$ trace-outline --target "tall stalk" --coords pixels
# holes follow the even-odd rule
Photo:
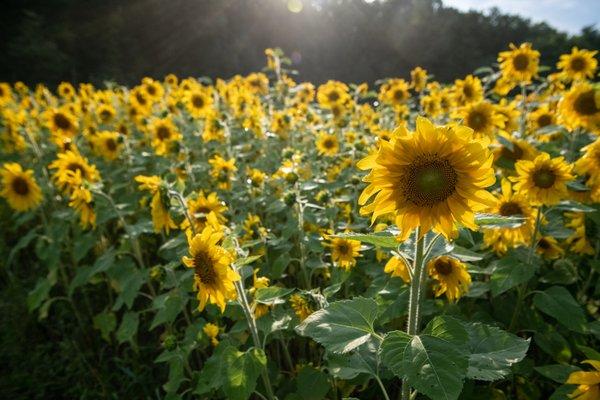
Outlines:
[[[420,228],[417,228],[416,234],[417,240],[415,246],[412,271],[412,277],[410,285],[408,319],[406,332],[410,335],[414,335],[418,333],[420,320],[420,306],[423,289],[422,281],[425,279],[424,252],[424,237],[421,237]],[[409,400],[410,396],[410,388],[405,378],[403,379],[401,400]]]

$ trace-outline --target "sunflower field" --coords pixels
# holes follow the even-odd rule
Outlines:
[[[2,331],[2,358],[7,362],[0,385],[4,398],[284,399],[442,399],[600,399],[600,87],[597,83],[597,51],[574,48],[553,66],[539,65],[540,53],[531,44],[511,45],[498,55],[498,63],[445,85],[418,67],[408,77],[383,79],[374,86],[329,81],[319,86],[295,82],[290,62],[279,49],[267,49],[264,70],[226,80],[167,76],[162,81],[145,77],[137,87],[62,83],[57,88],[0,82],[0,212],[2,219],[2,323],[21,324],[38,338],[35,345]],[[14,298],[25,298],[23,309],[14,306]]]

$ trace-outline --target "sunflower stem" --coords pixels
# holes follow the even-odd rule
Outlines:
[[[172,196],[176,198],[180,204],[183,210],[183,212],[190,225],[190,228],[194,237],[197,233],[195,227],[194,221],[189,213],[189,211],[186,200],[185,199],[178,191],[174,190],[169,190],[168,193]]]
[[[420,306],[422,291],[422,282],[425,278],[424,271],[424,238],[421,234],[420,228],[417,228],[416,233],[417,240],[415,246],[414,260],[412,277],[410,286],[408,320],[406,332],[410,335],[414,335],[418,333],[419,329],[420,315]],[[403,380],[401,396],[402,400],[409,400],[410,396],[410,387],[405,378]]]
[[[255,318],[251,310],[245,291],[243,277],[239,280],[234,282],[238,297],[238,302],[242,308],[252,335],[254,346],[264,351],[264,347],[260,340]],[[275,399],[266,367],[261,373],[264,385],[267,392],[267,397],[271,400]]]
[[[522,304],[525,300],[527,289],[527,281],[525,283],[517,287],[517,302],[508,328],[509,333],[513,331],[516,325],[520,312],[522,308]],[[537,235],[540,229],[542,214],[541,205],[537,210],[536,220],[529,250],[526,261],[526,265],[530,265],[534,254],[537,243]]]

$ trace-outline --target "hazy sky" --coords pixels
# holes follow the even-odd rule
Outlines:
[[[486,11],[493,7],[497,7],[504,12],[514,14],[519,14],[536,22],[545,21],[551,25],[561,30],[571,33],[578,33],[583,26],[595,24],[597,28],[600,28],[600,0],[443,0],[443,4],[462,10],[466,10],[473,9]]]

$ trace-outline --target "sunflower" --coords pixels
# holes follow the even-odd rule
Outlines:
[[[517,103],[515,101],[509,102],[504,98],[496,105],[495,109],[496,113],[504,117],[504,125],[503,129],[505,133],[511,134],[514,132],[519,130],[519,121],[521,113],[517,107]]]
[[[209,88],[203,86],[199,86],[186,93],[184,100],[185,100],[185,105],[189,113],[195,118],[204,118],[211,112],[213,103],[213,99],[211,91]]]
[[[504,141],[498,143],[498,146],[494,150],[494,154],[495,162],[502,167],[508,167],[513,168],[515,163],[520,160],[533,160],[538,154],[538,150],[525,140],[516,138],[500,132],[499,137],[503,137]]]
[[[454,237],[457,232],[456,224],[461,224],[475,230],[474,213],[494,205],[496,200],[485,188],[493,184],[495,180],[492,164],[493,158],[487,147],[490,142],[486,139],[474,140],[471,129],[460,126],[435,126],[425,118],[418,117],[416,123],[416,132],[411,135],[397,137],[388,142],[382,142],[378,151],[362,160],[356,165],[362,170],[372,170],[363,180],[369,184],[360,197],[361,215],[372,214],[372,221],[381,215],[394,214],[397,226],[401,229],[400,240],[406,239],[415,228],[421,227],[420,233],[421,237],[431,228],[447,237]],[[372,204],[364,205],[370,198],[376,195]]]
[[[247,87],[251,93],[264,95],[268,93],[269,87],[269,81],[267,76],[263,73],[252,73],[247,76],[245,80]]]
[[[181,134],[171,119],[170,117],[164,118],[155,119],[147,128],[153,137],[152,142],[152,146],[154,147],[156,154],[160,156],[165,155],[171,150],[173,144],[183,139]]]
[[[483,230],[483,239],[486,247],[492,247],[495,252],[500,255],[504,254],[511,248],[517,247],[519,245],[527,245],[530,243],[532,234],[534,229],[535,219],[533,210],[525,196],[513,192],[510,182],[506,179],[503,179],[501,185],[501,193],[499,196],[497,204],[488,211],[491,213],[506,216],[520,216],[526,219],[520,226]]]
[[[573,166],[567,163],[563,157],[551,158],[548,153],[540,153],[533,161],[525,160],[518,161],[515,165],[517,176],[508,178],[512,181],[516,183],[514,189],[528,198],[531,203],[537,205],[553,205],[567,197],[567,182],[573,179],[572,171]]]
[[[247,183],[251,185],[254,188],[262,188],[267,177],[266,173],[258,169],[254,168],[248,168],[246,172],[247,176]]]
[[[202,329],[204,333],[210,340],[213,347],[215,347],[219,344],[219,340],[217,339],[220,330],[218,325],[211,323],[207,323]]]
[[[46,120],[46,127],[54,134],[70,138],[74,137],[78,132],[79,125],[77,120],[71,111],[66,107],[55,109],[53,108],[48,110],[44,113]]]
[[[304,104],[308,104],[314,100],[315,94],[315,89],[313,84],[305,82],[306,83],[302,83],[295,88],[295,98],[297,102]]]
[[[558,109],[560,120],[568,129],[572,130],[578,128],[583,128],[596,133],[600,132],[600,89],[590,84],[584,82],[572,86],[570,90],[563,97],[560,101]]]
[[[320,155],[324,155],[332,157],[336,155],[339,151],[339,142],[336,134],[328,134],[325,132],[321,132],[318,137],[316,144],[317,150]]]
[[[244,220],[243,225],[244,234],[242,238],[245,241],[250,241],[262,239],[267,236],[267,232],[266,228],[262,224],[262,222],[259,216],[254,214],[249,213],[246,219]]]
[[[57,91],[59,95],[67,100],[72,100],[75,95],[76,94],[75,89],[71,83],[65,82],[61,82],[58,87]]]
[[[93,199],[91,191],[87,188],[79,170],[74,171],[66,171],[69,178],[71,190],[69,205],[72,208],[80,215],[80,224],[85,230],[89,227],[95,227],[96,221],[96,215],[93,206]]]
[[[188,233],[188,240],[190,257],[186,256],[182,257],[182,262],[188,267],[194,269],[194,287],[197,291],[198,307],[199,311],[203,311],[207,303],[215,304],[224,312],[227,300],[234,300],[237,296],[234,282],[240,280],[240,276],[231,267],[233,260],[232,255],[225,249],[218,244],[223,237],[223,233],[219,232],[214,232],[210,227],[206,227],[202,232],[193,236]]]
[[[418,92],[422,91],[425,87],[427,83],[427,79],[428,75],[426,70],[420,67],[417,67],[410,72],[411,78],[411,86],[414,90]]]
[[[149,176],[137,175],[134,180],[140,184],[139,190],[146,190],[152,195],[151,206],[151,212],[154,229],[155,232],[160,232],[164,229],[167,234],[169,233],[170,229],[174,229],[178,227],[170,217],[169,210],[170,199],[164,189],[162,180],[157,176]]]
[[[331,242],[325,245],[331,248],[331,255],[333,263],[346,270],[351,270],[356,264],[356,257],[360,257],[360,249],[361,245],[360,241],[342,238],[331,238]]]
[[[462,124],[472,129],[476,137],[481,136],[486,136],[492,139],[497,129],[504,128],[505,119],[504,116],[496,111],[496,106],[486,101],[484,101],[477,103],[472,103],[468,104],[456,112],[455,117],[462,119]]]
[[[301,322],[303,321],[314,312],[308,301],[301,295],[297,293],[291,295],[289,300],[290,304],[296,315]]]
[[[72,187],[71,183],[72,181],[70,172],[78,172],[83,180],[92,183],[96,182],[100,180],[100,175],[94,164],[89,163],[87,159],[75,151],[70,150],[59,154],[58,154],[56,159],[48,167],[56,170],[53,175],[53,179],[59,188],[64,191]]]
[[[223,213],[227,211],[227,207],[219,198],[217,193],[213,192],[205,195],[204,191],[199,191],[198,196],[194,199],[188,200],[187,204],[189,213],[195,224],[195,230],[200,233],[207,225],[208,214],[213,213],[219,223],[223,223],[227,220]],[[182,222],[180,228],[183,230],[187,230],[191,225],[186,217]]]
[[[19,164],[15,163],[5,163],[0,171],[0,176],[2,180],[2,188],[0,195],[6,199],[10,207],[17,211],[22,212],[36,208],[42,202],[42,192],[35,179],[33,174],[33,170],[23,170]]]
[[[106,104],[102,104],[98,106],[96,110],[96,114],[100,123],[107,124],[111,122],[112,122],[116,115],[116,111],[114,107],[112,105]]]
[[[590,195],[591,200],[595,202],[600,202],[600,138],[580,150],[585,154],[575,162],[574,168],[577,173],[582,176],[588,176],[586,184],[592,189]]]
[[[259,268],[255,268],[253,271],[253,286],[249,290],[249,294],[254,295],[257,290],[269,287],[270,282],[269,278],[264,276],[260,277],[258,276]],[[271,307],[270,305],[259,303],[254,300],[252,307],[254,310],[254,315],[256,319],[260,318],[268,313]]]
[[[100,131],[89,140],[93,143],[94,151],[103,157],[108,160],[114,160],[118,157],[123,146],[123,143],[119,133],[111,131]]]
[[[164,94],[164,88],[160,82],[148,77],[144,77],[142,81],[142,90],[146,93],[150,100],[156,101],[162,98]]]
[[[475,77],[472,75],[467,75],[464,80],[456,79],[453,89],[454,100],[461,105],[483,101],[484,92],[482,84],[479,78]]]
[[[384,268],[384,272],[388,273],[393,277],[399,277],[406,283],[410,283],[411,279],[409,273],[409,268],[404,259],[394,255],[387,262]]]
[[[557,68],[561,70],[561,74],[567,81],[576,80],[584,80],[588,78],[593,78],[597,68],[597,61],[595,57],[598,52],[596,51],[591,51],[583,49],[579,50],[577,47],[573,47],[571,53],[561,55],[558,63],[557,64]]]
[[[559,246],[557,240],[550,236],[543,236],[537,241],[536,248],[536,252],[542,256],[547,259],[556,259],[560,257],[564,254],[564,250]]]
[[[596,371],[576,371],[571,373],[567,379],[566,384],[579,385],[568,397],[574,400],[595,400],[600,399],[600,360],[586,360],[582,362],[591,365]]]
[[[319,104],[322,108],[330,109],[337,105],[343,104],[349,100],[350,100],[350,96],[348,93],[348,87],[346,84],[336,81],[331,80],[326,83],[319,86],[317,93],[317,100]]]
[[[13,100],[13,93],[11,87],[8,83],[2,82],[0,82],[0,106],[3,106],[9,103]]]
[[[585,255],[595,255],[595,251],[588,239],[588,235],[586,223],[585,213],[579,212],[565,212],[565,217],[569,219],[569,222],[565,223],[565,227],[573,229],[573,233],[564,241],[574,253]],[[594,237],[593,235],[589,235],[589,237]]]
[[[517,47],[511,43],[510,46],[510,50],[501,52],[499,53],[498,60],[500,64],[500,68],[503,76],[514,82],[524,83],[528,83],[536,76],[538,71],[540,54],[537,50],[533,50],[530,43],[524,43]]]
[[[393,106],[404,104],[410,97],[410,84],[403,79],[390,79],[380,87],[379,96],[380,102]]]
[[[556,124],[556,112],[550,108],[550,104],[543,104],[534,111],[528,114],[527,117],[528,122],[529,132],[535,132],[543,128]]]
[[[461,296],[467,292],[471,283],[471,277],[467,270],[466,266],[458,260],[447,256],[440,256],[429,261],[426,266],[430,277],[434,280],[434,288],[435,296],[438,297],[445,293],[448,300],[452,302],[458,300]]]
[[[234,172],[237,171],[237,167],[235,165],[235,159],[231,158],[232,159],[227,160],[218,155],[216,155],[208,161],[211,166],[210,176],[216,180],[220,189],[227,190],[231,190],[231,181],[233,177]]]

